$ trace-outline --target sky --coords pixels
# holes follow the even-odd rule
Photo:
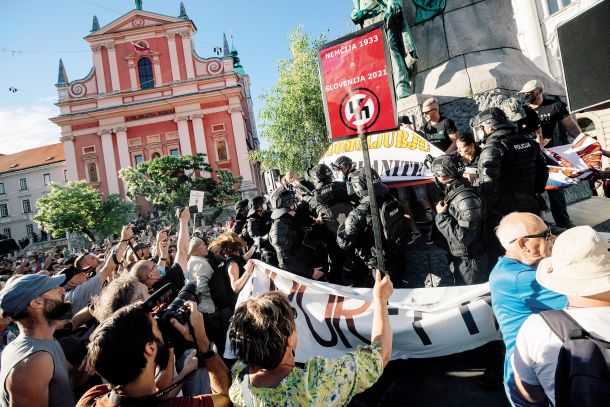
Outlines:
[[[91,51],[83,37],[89,33],[94,15],[98,17],[100,26],[106,25],[134,8],[134,0],[0,0],[0,153],[7,154],[59,141],[59,128],[47,119],[58,115],[56,87],[59,58],[63,60],[70,81],[83,78],[92,68]],[[354,27],[349,17],[354,4],[349,0],[310,0],[306,1],[286,0],[227,0],[223,1],[201,0],[183,0],[188,15],[198,29],[194,37],[196,52],[203,57],[214,56],[213,47],[222,45],[222,34],[232,35],[242,64],[251,79],[255,113],[261,108],[260,95],[274,84],[277,77],[277,61],[290,57],[287,35],[300,24],[312,37],[324,32],[331,40],[353,31]],[[178,16],[180,0],[143,0],[143,10],[173,16]]]

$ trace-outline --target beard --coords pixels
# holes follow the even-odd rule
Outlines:
[[[43,312],[45,317],[48,321],[54,321],[71,319],[72,313],[71,304],[67,302],[57,300],[45,299],[44,310]]]
[[[157,353],[155,357],[155,364],[160,367],[161,370],[165,370],[167,368],[169,360],[169,351],[167,347],[160,339],[155,337],[155,342],[157,345]]]

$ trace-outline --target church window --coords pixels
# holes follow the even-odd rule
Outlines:
[[[87,170],[89,178],[89,181],[95,183],[99,182],[99,180],[97,171],[97,167],[95,163],[88,163],[87,166]]]
[[[225,140],[220,139],[222,140],[216,140],[215,145],[216,145],[217,157],[218,161],[227,161],[228,159],[228,155],[227,148]]]
[[[152,65],[150,59],[143,57],[138,62],[138,71],[140,83],[140,88],[145,89],[154,88],[154,81]]]

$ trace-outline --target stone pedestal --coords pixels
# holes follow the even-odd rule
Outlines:
[[[404,13],[413,33],[419,56],[413,78],[415,94],[398,102],[398,114],[406,114],[415,118],[416,129],[422,122],[420,105],[427,97],[436,97],[439,101],[443,115],[452,118],[460,131],[468,130],[468,122],[479,110],[498,105],[505,99],[513,95],[529,80],[538,78],[543,84],[548,95],[565,96],[565,91],[561,85],[540,69],[524,55],[519,46],[518,29],[513,2],[505,0],[449,0],[443,13],[430,20],[414,25],[415,7],[411,0],[404,0]]]

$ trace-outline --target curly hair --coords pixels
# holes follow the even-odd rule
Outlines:
[[[251,298],[238,306],[235,311],[229,332],[230,343],[231,349],[238,359],[249,365],[263,368],[269,370],[276,368],[283,359],[288,343],[289,336],[296,330],[295,316],[286,295],[277,291],[272,291],[257,297]]]
[[[232,254],[238,253],[241,254],[246,244],[243,239],[233,232],[228,231],[221,234],[209,245],[208,250],[212,252],[216,257],[224,259],[225,258]]]

